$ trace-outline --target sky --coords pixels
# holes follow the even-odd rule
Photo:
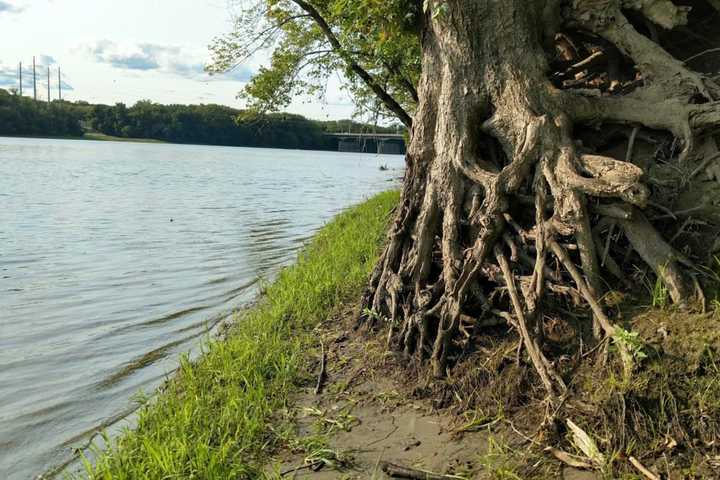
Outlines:
[[[50,66],[51,99],[58,98],[58,66],[62,72],[63,99],[111,104],[122,102],[129,105],[145,99],[164,104],[179,103],[188,104],[215,103],[242,108],[245,102],[237,98],[237,94],[260,67],[268,62],[269,52],[261,52],[245,64],[222,76],[209,77],[202,68],[210,59],[208,46],[214,38],[230,31],[232,27],[233,8],[228,0],[0,0],[0,88],[18,88],[18,64],[23,63],[23,95],[32,95],[32,60],[35,55],[38,80],[38,99],[47,100],[47,71]],[[340,78],[333,77],[328,84],[325,101],[309,98],[297,98],[287,110],[317,119],[349,118],[353,112],[353,105],[347,94],[340,89]]]

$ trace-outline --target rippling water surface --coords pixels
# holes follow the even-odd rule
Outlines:
[[[67,459],[72,449],[86,442],[87,434],[133,407],[132,396],[141,389],[149,393],[177,364],[178,353],[192,350],[224,315],[254,298],[257,278],[268,277],[293,260],[298,248],[326,221],[342,209],[390,186],[403,167],[403,157],[336,153],[153,144],[0,138],[0,479],[27,479]],[[390,171],[379,171],[380,164],[390,165]]]

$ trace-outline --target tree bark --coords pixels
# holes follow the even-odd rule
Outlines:
[[[599,337],[616,333],[601,304],[603,274],[593,229],[605,216],[596,212],[629,212],[621,223],[633,245],[649,226],[655,242],[639,252],[671,287],[674,301],[690,302],[693,294],[686,274],[675,260],[665,271],[656,263],[668,255],[667,245],[651,225],[629,219],[632,213],[647,208],[651,191],[643,182],[647,172],[628,161],[618,160],[580,147],[573,134],[578,125],[608,121],[669,131],[683,142],[682,159],[688,159],[700,134],[719,125],[720,107],[716,100],[717,87],[709,79],[691,71],[656,44],[635,31],[620,8],[632,8],[669,28],[687,21],[686,12],[665,1],[577,0],[569,3],[550,0],[447,0],[443,9],[428,8],[422,32],[423,73],[418,87],[419,102],[413,125],[402,197],[384,252],[363,298],[363,310],[378,314],[360,318],[370,328],[378,327],[376,318],[384,318],[389,328],[389,346],[429,361],[435,376],[445,375],[449,359],[473,338],[458,334],[474,322],[476,335],[481,335],[485,317],[498,316],[518,330],[530,360],[548,391],[560,395],[567,387],[542,350],[541,319],[558,303],[557,292],[573,290],[587,302]],[[628,95],[600,95],[558,88],[549,80],[550,70],[547,48],[560,30],[573,28],[610,43],[637,62],[646,84]],[[558,281],[574,286],[563,290]]]

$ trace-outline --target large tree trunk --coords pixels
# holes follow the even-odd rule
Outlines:
[[[712,81],[690,70],[629,23],[620,7],[633,9],[666,29],[685,22],[687,12],[664,0],[573,0],[561,12],[559,0],[448,0],[430,5],[422,32],[423,74],[418,88],[420,101],[414,120],[402,198],[386,247],[364,298],[362,322],[375,328],[379,319],[387,320],[389,346],[429,361],[435,375],[445,375],[448,359],[490,325],[507,322],[519,332],[529,357],[548,392],[563,393],[565,384],[543,352],[543,318],[552,318],[557,307],[580,297],[589,308],[588,329],[598,338],[616,331],[600,304],[605,270],[622,273],[612,255],[597,245],[598,233],[592,229],[607,223],[625,230],[627,240],[664,281],[676,303],[690,302],[696,294],[696,282],[682,267],[682,260],[643,215],[652,191],[643,184],[645,170],[629,161],[615,159],[584,148],[574,137],[578,126],[605,122],[670,131],[683,145],[678,162],[702,161],[695,153],[700,134],[718,126],[720,108],[716,100],[719,90]],[[559,31],[575,31],[634,60],[645,85],[626,95],[561,89],[551,82],[547,46],[552,46]]]

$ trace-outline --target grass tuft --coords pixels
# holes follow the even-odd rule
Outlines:
[[[161,394],[141,411],[136,429],[123,432],[110,448],[100,455],[95,465],[86,464],[86,475],[94,479],[185,478],[260,478],[269,453],[282,440],[272,426],[273,414],[287,406],[289,397],[303,373],[301,368],[304,353],[317,342],[311,330],[343,304],[358,297],[377,258],[385,235],[390,211],[398,201],[398,192],[386,192],[342,213],[320,231],[309,246],[300,254],[296,265],[282,271],[275,282],[268,286],[258,306],[240,316],[225,340],[208,342],[199,361],[194,362],[182,357],[179,372]]]

